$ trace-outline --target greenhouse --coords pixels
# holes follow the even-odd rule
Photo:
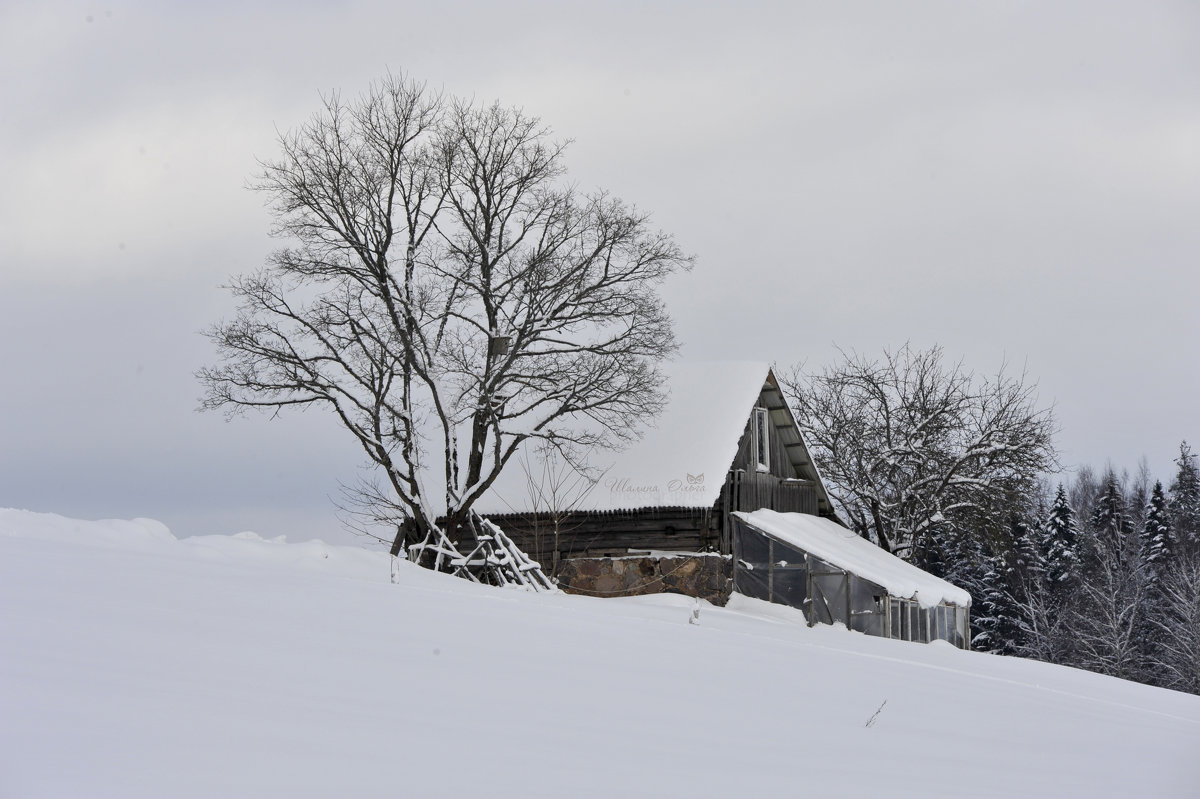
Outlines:
[[[850,629],[881,637],[922,642],[941,640],[969,649],[969,611],[972,600],[967,592],[896,557],[830,519],[812,515],[759,510],[752,513],[731,513],[735,591],[746,596],[802,609],[809,624],[841,624]]]

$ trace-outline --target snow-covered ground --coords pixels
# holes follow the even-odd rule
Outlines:
[[[525,594],[473,585],[403,565],[391,585],[386,554],[322,544],[267,542],[251,534],[178,539],[150,520],[82,522],[45,514],[0,509],[0,797],[400,797],[409,796],[588,797],[873,796],[900,797],[1195,797],[1200,789],[1200,698],[1037,663],[880,639],[831,628],[808,629],[792,611],[744,600],[724,609],[703,606],[698,625],[688,624],[693,601],[672,595],[619,600]]]

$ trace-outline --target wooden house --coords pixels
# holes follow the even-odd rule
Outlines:
[[[492,490],[477,503],[476,509],[504,529],[517,544],[551,570],[563,559],[618,556],[649,551],[731,553],[730,513],[762,509],[835,517],[833,506],[772,370],[766,364],[716,362],[672,365],[667,370],[669,399],[662,415],[651,423],[641,440],[619,453],[597,453],[590,465],[596,473],[583,477],[564,464],[528,457],[510,465]]]
[[[578,473],[558,462],[527,458],[509,469],[475,508],[558,578],[563,590],[605,596],[675,591],[723,603],[732,592],[801,609],[809,623],[839,624],[868,634],[913,641],[944,640],[968,646],[970,595],[890,554],[842,526],[772,369],[761,363],[675,364],[668,371],[670,398],[663,413],[638,443],[619,453],[595,456],[599,477]],[[710,553],[721,557],[687,557],[691,553]]]

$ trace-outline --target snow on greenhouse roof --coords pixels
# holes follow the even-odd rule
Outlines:
[[[737,454],[738,444],[766,381],[770,368],[763,362],[692,362],[668,364],[662,367],[669,398],[662,414],[649,425],[641,438],[622,451],[597,451],[591,455],[588,466],[603,474],[587,496],[572,506],[571,510],[615,510],[654,507],[711,507],[717,502],[728,471]],[[517,462],[519,455],[507,466],[490,490],[477,501],[475,508],[485,515],[542,510],[531,506],[531,480]],[[542,474],[542,463],[534,453],[528,453],[531,474]]]
[[[969,592],[904,561],[829,519],[806,514],[784,513],[764,509],[748,513],[739,512],[735,515],[763,533],[804,551],[834,566],[852,573],[885,589],[891,596],[914,599],[923,607],[931,607],[944,602],[964,607],[972,604]]]

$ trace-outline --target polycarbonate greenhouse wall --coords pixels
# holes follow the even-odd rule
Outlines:
[[[801,609],[810,625],[841,623],[850,629],[881,637],[922,642],[945,640],[961,648],[969,647],[969,608],[946,603],[925,609],[912,599],[890,596],[884,588],[845,569],[834,566],[792,545],[782,542],[736,517],[731,517],[734,570],[734,590],[746,596]]]

